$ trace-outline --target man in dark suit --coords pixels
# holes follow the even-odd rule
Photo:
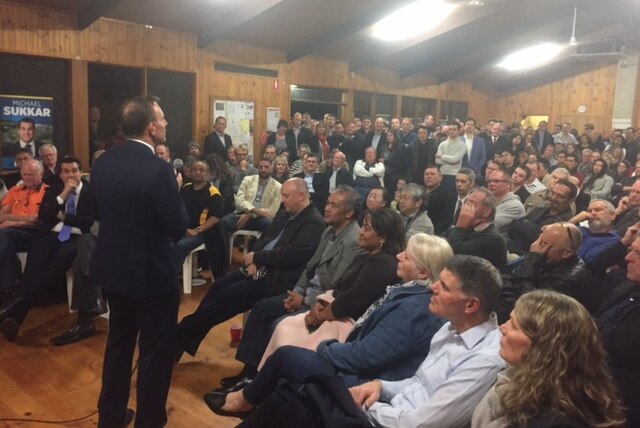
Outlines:
[[[291,164],[298,159],[298,148],[300,144],[307,144],[312,136],[311,131],[305,127],[302,126],[302,113],[296,112],[292,117],[292,127],[286,131],[285,136],[289,153],[289,160]]]
[[[486,146],[486,156],[487,160],[494,159],[494,154],[501,154],[505,150],[512,150],[512,144],[507,138],[502,135],[502,125],[499,123],[495,123],[490,132],[489,136],[487,140],[485,140]]]
[[[486,145],[483,139],[475,135],[475,127],[476,123],[474,119],[468,118],[464,125],[464,134],[462,138],[465,142],[467,147],[467,152],[463,159],[463,167],[467,167],[472,169],[477,177],[481,176],[487,160],[486,153]]]
[[[38,156],[40,147],[42,146],[42,143],[35,141],[35,121],[31,118],[26,117],[20,119],[18,123],[18,127],[19,141],[5,146],[2,150],[2,156],[5,157],[15,156],[19,149],[26,149],[30,150],[34,158]]]
[[[323,207],[326,202],[327,193],[322,191],[324,187],[323,183],[324,179],[323,174],[317,172],[318,164],[318,155],[314,153],[309,153],[304,161],[303,171],[297,174],[294,174],[293,178],[299,178],[305,181],[310,199],[317,208]]]
[[[538,129],[535,135],[534,140],[535,146],[538,152],[539,153],[543,153],[545,147],[549,145],[554,145],[554,140],[552,135],[547,131],[548,123],[545,121],[540,121],[538,125]]]
[[[452,222],[453,214],[447,202],[450,196],[450,192],[442,184],[442,175],[437,165],[430,165],[425,168],[424,177],[424,184],[426,189],[425,198],[425,205],[428,215],[432,222],[434,227],[434,233],[438,235],[442,234],[449,226]]]
[[[62,160],[60,175],[62,186],[50,186],[45,192],[38,214],[40,230],[29,250],[26,267],[20,285],[19,295],[0,308],[0,330],[8,341],[15,341],[18,330],[29,310],[37,304],[42,296],[71,266],[76,254],[78,237],[83,233],[88,233],[96,217],[97,208],[94,194],[88,182],[82,181],[81,163],[77,158],[66,157]]]
[[[206,154],[215,153],[219,155],[224,161],[229,161],[227,152],[229,148],[233,146],[231,137],[224,132],[226,128],[227,124],[226,118],[220,116],[215,119],[214,131],[205,137],[204,145]]]
[[[100,232],[92,258],[90,276],[93,284],[101,288],[110,308],[110,328],[105,352],[101,392],[99,402],[99,427],[123,426],[130,413],[126,410],[129,396],[132,363],[136,342],[139,341],[136,426],[153,427],[165,426],[167,419],[165,406],[172,373],[179,300],[179,288],[172,260],[172,241],[176,242],[185,235],[188,220],[183,201],[179,194],[172,166],[154,155],[154,143],[165,143],[167,122],[156,97],[135,97],[122,104],[121,115],[123,131],[128,138],[125,144],[107,151],[95,165],[91,176],[99,208],[100,220]]]
[[[195,356],[201,342],[212,327],[221,323],[240,313],[250,309],[259,300],[286,292],[287,288],[298,279],[306,264],[313,255],[320,241],[324,228],[323,218],[317,210],[310,202],[306,184],[301,178],[292,178],[284,183],[281,189],[281,198],[284,208],[278,214],[269,228],[265,231],[257,242],[253,251],[245,256],[244,267],[238,271],[228,275],[211,288],[194,313],[184,318],[179,324],[178,333],[179,348],[176,357],[179,361],[183,351]]]
[[[373,129],[366,136],[364,140],[364,148],[371,147],[375,147],[377,155],[377,159],[383,159],[385,154],[388,150],[388,143],[386,139],[385,128],[385,123],[383,118],[379,117],[375,120]]]
[[[317,174],[319,179],[315,181],[314,186],[317,196],[317,207],[320,212],[324,212],[327,198],[335,191],[338,186],[343,185],[353,187],[354,185],[353,173],[345,169],[346,159],[345,154],[339,151],[335,151],[331,163],[331,168],[326,170],[323,174]]]

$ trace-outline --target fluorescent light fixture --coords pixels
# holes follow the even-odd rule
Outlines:
[[[444,0],[418,0],[394,12],[373,25],[373,36],[384,41],[398,41],[410,38],[426,32],[434,28],[447,18],[459,5],[446,3]]]
[[[515,71],[533,68],[543,65],[551,60],[558,55],[561,51],[565,49],[565,45],[560,45],[553,43],[542,43],[521,50],[513,53],[504,58],[497,66],[511,71]]]

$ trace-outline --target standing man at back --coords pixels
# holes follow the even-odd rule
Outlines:
[[[188,220],[171,165],[154,155],[154,144],[165,143],[167,122],[156,98],[139,96],[126,101],[121,108],[121,120],[123,131],[127,137],[126,143],[105,153],[92,171],[92,183],[97,199],[100,218],[100,232],[92,260],[91,278],[94,284],[101,287],[110,307],[110,328],[105,351],[101,392],[99,402],[99,427],[122,427],[130,416],[127,407],[129,396],[132,363],[136,342],[139,342],[136,427],[161,427],[167,423],[166,401],[171,378],[176,340],[179,291],[171,256],[172,241],[177,241],[185,235]]]
[[[206,154],[215,153],[219,155],[224,161],[229,161],[227,151],[233,146],[231,137],[224,132],[226,128],[227,124],[226,118],[220,116],[215,119],[214,129],[213,132],[206,136],[204,144],[205,152]]]

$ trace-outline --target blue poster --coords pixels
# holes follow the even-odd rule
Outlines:
[[[0,94],[0,142],[4,145],[18,141],[19,137],[18,132],[18,124],[19,120],[26,117],[34,120],[36,124],[35,135],[35,140],[44,143],[52,143],[53,133],[53,97],[42,97]]]

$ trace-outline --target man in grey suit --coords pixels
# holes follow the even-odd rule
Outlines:
[[[359,234],[359,227],[357,221],[360,205],[358,193],[349,186],[340,186],[329,197],[325,207],[324,220],[328,226],[322,235],[318,248],[297,281],[292,291],[261,300],[253,306],[249,317],[235,358],[245,363],[245,367],[239,375],[223,379],[223,387],[228,388],[253,378],[257,372],[257,367],[270,339],[272,327],[281,317],[306,311],[315,304],[316,297],[327,290],[332,289],[348,268],[355,256],[365,252],[357,245]]]
[[[398,204],[398,208],[406,223],[405,236],[407,241],[414,235],[420,232],[426,233],[432,235],[434,234],[434,226],[426,210],[422,210],[424,190],[421,186],[414,183],[409,183],[401,190]]]

